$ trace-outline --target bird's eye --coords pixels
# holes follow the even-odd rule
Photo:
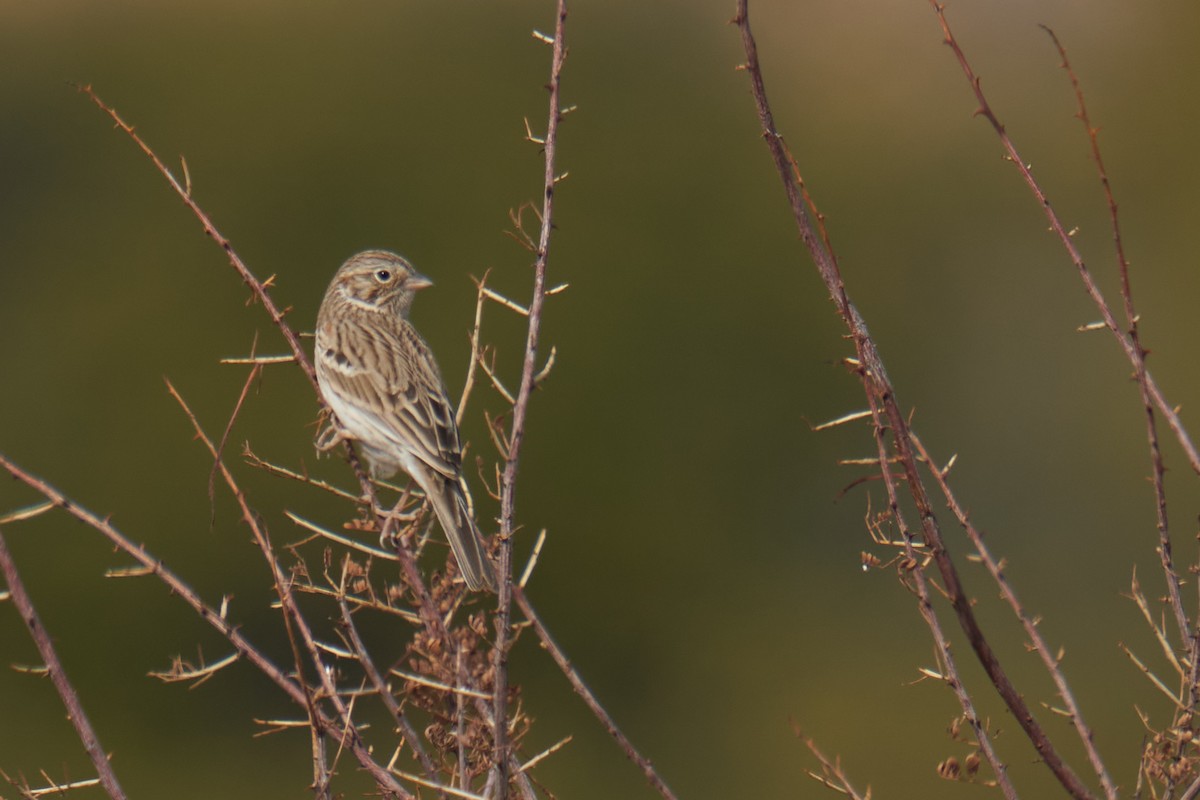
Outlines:
[[[383,283],[387,283],[391,281],[392,277],[392,271],[385,269],[379,269],[374,274],[378,282]]]

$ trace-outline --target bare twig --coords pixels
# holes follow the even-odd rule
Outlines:
[[[1061,67],[1067,72],[1077,100],[1077,116],[1087,132],[1091,153],[1107,203],[1129,341],[1136,356],[1133,364],[1144,411],[1151,461],[1159,546],[1158,551],[1171,605],[1182,640],[1193,650],[1193,662],[1197,639],[1187,619],[1180,590],[1180,579],[1173,564],[1165,488],[1165,469],[1160,445],[1154,404],[1146,370],[1146,351],[1141,344],[1138,323],[1139,319],[1134,306],[1128,261],[1125,254],[1117,203],[1099,146],[1098,129],[1092,125],[1078,77],[1071,66],[1065,49],[1053,30],[1043,24],[1062,60]],[[1194,708],[1197,700],[1194,686],[1188,691],[1192,696],[1190,706]]]
[[[481,330],[483,309],[485,294],[489,289],[485,286],[489,274],[485,272],[482,278],[476,281],[477,291],[477,296],[472,333],[470,337],[471,353],[466,377],[456,412],[456,423],[460,428],[463,423],[467,403],[474,385],[476,372],[481,356]]]
[[[330,493],[340,498],[354,502],[359,502],[361,497],[331,485],[325,481],[315,479],[306,475],[266,461],[258,456],[252,451],[247,443],[243,445],[242,454],[247,463],[274,475],[301,482]]]
[[[853,800],[869,800],[870,796],[869,786],[866,795],[860,794],[853,786],[843,771],[839,760],[830,760],[819,748],[812,738],[803,733],[798,724],[793,720],[792,725],[795,735],[801,739],[822,766],[822,775],[809,772],[814,778],[827,786],[848,796]]]
[[[309,729],[313,754],[313,765],[314,779],[312,788],[314,796],[320,800],[332,800],[330,789],[332,781],[332,775],[328,763],[328,757],[325,738],[320,731],[320,725],[310,724]]]
[[[261,374],[262,366],[256,363],[250,369],[217,447],[213,465],[210,471],[208,481],[208,494],[212,516],[215,521],[215,492],[214,485],[219,463],[236,420],[247,398],[255,380]],[[257,335],[255,335],[255,344],[251,349],[252,355],[257,343]]]
[[[103,535],[118,549],[133,557],[147,572],[163,582],[174,595],[179,597],[233,645],[238,652],[285,692],[292,701],[304,705],[303,693],[293,680],[267,658],[219,611],[206,604],[192,588],[159,560],[124,535],[108,521],[83,508],[46,482],[30,474],[0,454],[0,465],[15,478],[41,494],[56,506]]]
[[[3,573],[15,607],[25,623],[43,661],[51,679],[67,711],[67,715],[94,767],[101,785],[112,800],[125,800],[126,796],[87,716],[77,693],[67,676],[49,635],[42,623],[25,586],[2,533],[0,533],[0,569]]]
[[[223,478],[266,561],[284,612],[283,618],[296,650],[298,679],[313,726],[323,732],[327,723],[319,708],[312,688],[299,676],[302,672],[301,646],[325,696],[332,704],[340,721],[339,741],[347,745],[365,771],[369,773],[384,794],[405,798],[413,796],[372,758],[370,751],[353,724],[350,710],[340,698],[330,670],[326,669],[307,621],[299,610],[293,594],[291,581],[279,565],[266,529],[252,509],[229,469],[224,465],[214,443],[205,433],[184,400],[168,381],[168,389],[182,408],[192,424],[197,436],[217,463]],[[298,643],[292,634],[299,634]]]
[[[904,470],[907,486],[922,524],[922,535],[941,576],[945,592],[968,639],[986,673],[1047,766],[1072,796],[1080,799],[1091,797],[1091,793],[1063,760],[1002,667],[979,625],[940,531],[938,522],[921,479],[911,440],[908,421],[903,413],[874,341],[856,307],[850,302],[839,268],[813,228],[793,172],[793,160],[776,127],[767,97],[757,54],[757,47],[749,26],[746,0],[738,0],[735,21],[740,30],[747,59],[744,69],[748,72],[763,135],[782,182],[800,234],[854,342],[860,377],[870,401],[879,403],[879,412],[890,428],[895,452]],[[1003,764],[993,760],[991,764],[998,777],[1003,773]]]
[[[493,648],[495,677],[494,705],[497,790],[501,798],[507,797],[509,747],[507,724],[508,681],[507,666],[510,637],[509,627],[513,592],[512,575],[512,539],[515,527],[516,482],[530,398],[533,390],[546,288],[546,274],[551,233],[553,228],[558,128],[562,117],[560,96],[562,71],[566,57],[565,26],[567,15],[566,0],[558,0],[552,48],[547,129],[543,142],[544,174],[540,235],[537,246],[521,381],[513,406],[511,425],[506,444],[506,455],[501,486],[499,548],[499,586],[495,624],[496,640]]]
[[[420,762],[429,780],[435,783],[438,779],[437,768],[421,743],[419,736],[400,707],[374,662],[361,638],[346,600],[343,584],[342,590],[338,598],[342,619],[343,630],[354,653],[355,658],[363,669],[368,679],[380,697],[400,732]]]
[[[958,669],[949,640],[933,607],[929,580],[926,576],[915,537],[903,515],[899,500],[898,479],[889,469],[883,468],[881,474],[888,498],[891,517],[901,534],[906,557],[898,566],[902,579],[910,578],[917,594],[919,610],[934,640],[939,667],[938,679],[943,680],[955,695],[985,757],[992,768],[998,785],[1008,800],[1016,800],[1017,793],[1008,776],[1006,767],[995,749],[992,738],[980,717]],[[869,391],[869,382],[864,378],[864,387],[868,389],[868,398],[873,414],[873,429],[881,463],[886,463],[888,456],[887,428],[888,424],[883,407],[883,401]]]
[[[234,250],[231,244],[220,232],[208,216],[193,199],[190,190],[190,185],[181,184],[156,154],[136,132],[133,126],[124,121],[115,109],[101,100],[90,85],[76,85],[77,90],[87,96],[94,104],[108,115],[120,129],[130,137],[138,148],[148,157],[184,203],[200,221],[206,234],[220,246],[235,269],[262,305],[287,342],[295,359],[319,396],[316,374],[298,335],[284,320],[285,311],[276,306],[267,289],[266,284],[254,275]]]
[[[944,8],[934,0],[929,0],[941,24],[946,43],[953,51],[974,93],[978,106],[976,113],[985,117],[998,135],[1011,163],[1016,167],[1048,219],[1050,226],[1075,266],[1087,292],[1100,312],[1104,322],[1137,372],[1145,374],[1145,386],[1155,406],[1167,421],[1186,455],[1193,470],[1200,474],[1200,453],[1180,419],[1176,408],[1169,404],[1153,377],[1144,367],[1145,353],[1139,344],[1122,331],[1100,289],[1087,267],[1066,226],[1062,223],[1043,190],[1032,174],[1032,169],[1020,156],[1010,138],[982,92],[981,84],[953,35],[944,14]]]
[[[983,539],[982,534],[970,520],[966,511],[959,503],[948,483],[945,470],[938,469],[920,439],[914,434],[911,439],[921,459],[929,465],[931,473],[950,509],[968,536],[980,559],[999,588],[1001,595],[1021,624],[1032,648],[1038,655],[1054,683],[1057,693],[1063,702],[1070,720],[1084,746],[1090,762],[1108,796],[1115,796],[1116,788],[1099,752],[1095,745],[1093,733],[1088,725],[1060,666],[1058,655],[1050,649],[1040,631],[1036,619],[1025,610],[1003,571],[1003,564],[993,556]]]
[[[629,759],[639,767],[652,787],[666,800],[678,800],[675,795],[654,767],[651,761],[639,752],[591,691],[564,652],[554,639],[520,587],[513,587],[513,597],[534,629],[541,642],[577,693]]]

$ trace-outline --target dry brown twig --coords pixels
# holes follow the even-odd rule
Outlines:
[[[119,550],[130,556],[140,564],[144,574],[155,577],[164,583],[174,595],[182,599],[206,622],[234,646],[240,657],[245,659],[276,684],[293,702],[306,709],[310,708],[309,695],[296,679],[287,675],[250,642],[237,625],[229,621],[223,612],[206,604],[190,586],[158,559],[124,535],[109,522],[76,504],[48,483],[27,472],[0,454],[0,465],[13,477],[45,497],[54,505],[103,535]],[[349,736],[335,718],[322,716],[319,721],[321,729],[336,737]],[[385,786],[396,783],[385,775],[379,775]],[[399,797],[412,796],[401,788],[395,795]]]
[[[1157,413],[1163,414],[1195,472],[1200,473],[1197,451],[1178,414],[1178,409],[1169,405],[1146,366],[1147,351],[1141,343],[1129,269],[1120,224],[1118,206],[1099,146],[1098,129],[1091,122],[1081,84],[1057,35],[1048,26],[1042,26],[1051,39],[1073,89],[1077,105],[1076,116],[1085,128],[1091,154],[1107,205],[1120,291],[1127,330],[1121,331],[1115,322],[1116,316],[1100,290],[1067,229],[1034,176],[986,98],[979,79],[950,29],[943,6],[931,0],[948,46],[952,49],[978,103],[977,113],[986,118],[999,138],[1009,160],[1018,170],[1077,271],[1087,293],[1102,316],[1103,326],[1113,334],[1132,366],[1141,397],[1150,457],[1158,542],[1157,551],[1167,590],[1168,605],[1174,617],[1181,647],[1188,651],[1190,668],[1181,688],[1185,701],[1176,712],[1173,729],[1189,729],[1197,709],[1200,674],[1200,639],[1183,606],[1180,577],[1174,566],[1167,511],[1164,463],[1158,434]],[[1106,794],[1111,798],[1114,791],[1089,737],[1079,730]],[[1165,789],[1169,795],[1178,779],[1177,768],[1165,770]],[[1152,628],[1161,639],[1162,631],[1151,622]]]
[[[559,98],[559,80],[566,53],[564,37],[565,3],[559,3],[554,37],[534,33],[553,47],[547,137],[538,141],[546,155],[546,182],[542,205],[538,215],[541,227],[535,251],[533,299],[528,308],[513,304],[529,321],[520,389],[510,397],[513,405],[510,426],[500,449],[505,465],[496,489],[501,503],[501,559],[505,578],[496,619],[497,641],[493,651],[497,678],[496,690],[488,694],[472,687],[473,677],[455,674],[454,685],[468,684],[458,698],[471,697],[477,714],[493,728],[498,771],[488,785],[503,796],[509,780],[515,780],[519,793],[528,798],[533,796],[526,769],[558,748],[556,746],[522,766],[509,751],[508,732],[518,717],[507,719],[506,658],[510,643],[508,609],[514,596],[575,688],[582,693],[610,731],[617,730],[547,632],[524,593],[511,585],[511,538],[515,528],[516,477],[531,391],[547,376],[554,359],[553,347],[545,365],[536,368],[542,311],[546,296],[564,290],[566,285],[547,290],[545,274],[552,226],[554,185],[565,176],[554,169],[558,122],[571,108],[562,108]],[[321,661],[321,652],[333,652],[339,657],[354,656],[363,667],[373,694],[386,698],[387,692],[354,631],[348,603],[354,602],[358,608],[397,612],[388,600],[349,598],[342,587],[325,589],[310,581],[295,582],[282,572],[263,527],[255,525],[254,516],[228,470],[221,464],[220,453],[245,398],[245,388],[217,446],[200,432],[215,461],[214,474],[219,470],[237,501],[272,572],[294,650],[298,680],[286,684],[291,697],[307,709],[310,727],[337,733],[337,753],[331,753],[324,738],[313,739],[314,787],[319,794],[327,791],[342,747],[349,747],[385,790],[397,794],[407,791],[378,773],[378,766],[364,764],[360,740],[351,720],[352,707],[341,702],[338,690],[327,677]],[[230,363],[252,365],[246,388],[265,365],[296,362],[316,389],[314,372],[299,339],[269,295],[270,281],[258,281],[191,195],[190,175],[179,182],[156,154],[114,109],[103,102],[88,85],[77,88],[111,118],[153,164],[225,253],[293,350],[290,356],[256,356],[254,347],[247,359],[226,359]],[[443,617],[408,548],[401,545],[395,553],[426,638],[436,649],[458,653],[448,626],[449,617]],[[294,590],[336,598],[342,610],[348,649],[335,651],[315,639],[292,599]],[[482,368],[497,387],[504,389],[485,359],[479,332],[483,298],[494,294],[480,280],[468,375],[458,412],[461,417],[472,387],[476,368]],[[667,798],[673,797],[645,758],[617,731],[616,736],[628,756],[638,763]],[[343,492],[299,473],[270,465],[251,455],[252,461],[276,474],[346,496]],[[370,508],[378,509],[374,488],[366,478],[351,448],[346,451]],[[243,654],[255,653],[232,626],[217,624]],[[293,516],[293,520],[310,527],[318,536],[348,547],[347,539],[304,522]],[[460,794],[431,780],[430,763],[415,752],[427,775],[416,783]],[[203,681],[217,667],[183,668],[178,671]],[[152,566],[142,559],[144,574],[171,575],[156,564]],[[306,664],[320,687],[315,693],[304,678]],[[393,702],[389,710],[399,728],[402,717]],[[325,717],[318,706],[332,703],[333,718]],[[184,593],[197,610],[204,608],[198,599]],[[207,620],[223,622],[223,617],[204,611]],[[172,576],[167,585],[182,587],[182,582]],[[110,535],[117,532],[102,526],[103,532]],[[390,765],[384,772],[401,773]],[[250,655],[256,666],[262,657]],[[393,523],[390,514],[381,524]],[[200,423],[192,418],[198,434]]]
[[[855,343],[857,356],[853,363],[862,380],[875,416],[876,439],[881,439],[884,426],[890,429],[895,455],[904,471],[905,481],[922,521],[922,536],[942,576],[945,591],[972,646],[989,677],[1054,775],[1072,797],[1091,798],[1091,793],[1066,764],[1005,673],[975,620],[946,547],[917,468],[917,450],[920,446],[896,402],[895,393],[861,317],[848,298],[839,267],[833,258],[823,226],[820,241],[814,233],[805,212],[805,200],[811,207],[811,198],[799,188],[797,163],[774,126],[746,13],[746,0],[739,0],[736,21],[742,32],[754,96],[764,135],[782,181],[802,237]],[[1116,798],[1116,789],[1093,743],[1055,658],[1033,628],[1032,619],[1022,610],[995,561],[988,558],[989,567],[1039,649],[1077,730],[1106,797]],[[978,81],[949,30],[940,6],[933,2],[940,23],[979,100],[981,110],[1001,136],[1014,164],[1018,164],[1069,250],[1091,294],[1099,301],[1107,326],[1120,338],[1119,330],[1067,235],[983,97]],[[1144,354],[1135,340],[1122,342],[1138,370],[1149,408],[1166,406],[1144,366]],[[1188,437],[1173,412],[1168,418],[1195,467],[1199,465]],[[967,519],[944,483],[945,474],[934,468],[937,480],[964,525]],[[890,470],[880,473],[888,488],[894,518],[900,522]],[[880,447],[879,462],[884,465],[893,457],[886,447]],[[987,757],[1000,778],[1003,768],[993,754]],[[987,553],[973,528],[968,530],[982,555]],[[1130,319],[1134,320],[1131,301],[1127,303]],[[933,623],[927,618],[936,638],[940,638]],[[922,614],[927,602],[922,594]],[[1007,794],[1012,790],[1000,784]],[[967,718],[976,725],[968,711]]]
[[[337,739],[339,744],[349,746],[362,768],[369,773],[386,796],[411,797],[410,793],[374,760],[366,743],[361,739],[352,720],[350,709],[341,699],[331,674],[322,659],[309,624],[297,606],[292,589],[292,581],[279,564],[266,529],[252,509],[230,470],[223,464],[216,446],[206,434],[185,401],[168,381],[168,389],[183,409],[200,440],[215,460],[221,475],[239,507],[243,521],[247,524],[271,572],[275,590],[283,607],[283,618],[293,648],[298,682],[304,694],[304,706],[310,717],[310,722],[315,734],[325,734],[325,716],[320,710],[317,694],[303,677],[307,666],[315,674],[325,699],[332,704],[340,724]],[[314,758],[319,778],[322,774],[323,760]]]
[[[496,720],[497,780],[501,786],[507,785],[507,758],[508,750],[507,727],[509,626],[513,593],[512,576],[512,541],[515,530],[516,483],[529,403],[533,388],[545,299],[546,277],[551,232],[553,228],[555,187],[559,178],[556,165],[558,128],[562,118],[561,101],[561,76],[567,53],[565,34],[567,8],[565,0],[558,0],[554,33],[550,42],[552,49],[547,130],[542,145],[545,165],[540,230],[533,272],[532,298],[527,313],[527,330],[520,384],[513,406],[510,428],[505,443],[505,460],[500,490],[499,575],[500,580],[495,624],[496,637],[493,649],[493,662],[495,673],[494,713]]]
[[[794,719],[790,720],[795,736],[802,740],[821,766],[822,770],[820,774],[809,772],[810,776],[830,788],[844,794],[854,800],[870,800],[871,792],[869,786],[865,794],[860,794],[854,787],[844,772],[839,759],[830,760],[820,749],[815,741],[804,733]]]
[[[983,94],[980,81],[952,33],[944,14],[944,7],[934,0],[930,0],[942,28],[946,43],[954,53],[970,85],[978,103],[976,113],[986,118],[999,137],[1009,161],[1016,167],[1045,214],[1052,230],[1061,243],[1078,272],[1086,291],[1101,314],[1105,328],[1111,332],[1134,369],[1149,396],[1154,408],[1166,419],[1193,470],[1200,475],[1200,454],[1179,417],[1177,409],[1168,403],[1153,377],[1145,368],[1146,353],[1132,336],[1121,330],[1111,309],[1073,240],[1069,228],[1062,223],[1027,162],[1022,160],[1014,144]],[[1110,206],[1114,222],[1114,235],[1119,236],[1119,229],[1115,221],[1115,201]],[[1108,189],[1107,175],[1099,161],[1103,184]],[[1126,264],[1122,250],[1117,251],[1121,265]],[[1090,136],[1094,136],[1094,130],[1084,116]],[[1121,282],[1128,292],[1127,274]],[[1126,309],[1132,315],[1132,299]],[[1137,320],[1134,314],[1130,320],[1131,325]]]
[[[52,682],[60,697],[82,745],[97,772],[99,783],[112,800],[124,800],[126,796],[93,727],[86,714],[78,694],[65,672],[49,634],[42,623],[1,531],[0,533],[0,570],[3,574],[10,597],[30,633]]]
[[[1067,768],[1005,674],[977,622],[941,536],[937,521],[921,482],[911,444],[908,425],[874,343],[861,316],[850,301],[839,268],[810,223],[804,201],[793,173],[794,161],[775,125],[757,56],[757,46],[749,25],[747,0],[738,0],[734,22],[739,28],[746,57],[743,68],[748,72],[763,135],[780,177],[802,239],[813,258],[842,319],[848,327],[857,352],[854,365],[862,381],[874,416],[881,463],[886,463],[890,457],[884,441],[884,425],[891,429],[891,440],[904,471],[907,486],[921,518],[923,540],[940,572],[948,598],[977,656],[1043,757],[1067,778],[1063,784],[1072,786],[1075,797],[1088,797],[1087,790]],[[1015,796],[1015,791],[1006,780],[1004,764],[985,743],[990,739],[970,704],[961,680],[949,673],[946,681],[953,687],[967,717],[1006,796]],[[953,666],[946,643],[927,595],[922,597],[921,611],[939,644],[939,657],[948,668]],[[904,533],[908,527],[902,523],[889,470],[883,470],[893,517]],[[913,545],[906,535],[906,548]]]
[[[823,223],[818,240],[805,213],[805,205],[823,222],[801,179],[798,164],[774,127],[748,22],[745,0],[739,0],[735,22],[741,29],[754,96],[764,134],[793,211],[799,230],[856,345],[857,356],[851,363],[863,381],[872,410],[879,455],[875,465],[900,463],[905,481],[922,519],[923,537],[946,585],[945,592],[989,677],[1061,784],[1074,798],[1092,795],[1063,761],[1004,674],[972,617],[915,467],[918,460],[926,462],[938,486],[1012,610],[1024,627],[1065,705],[1064,712],[1076,730],[1106,798],[1116,798],[1116,788],[1094,744],[1093,736],[1060,668],[1061,653],[1053,653],[1037,630],[1035,619],[1024,610],[1003,573],[1003,565],[993,558],[946,482],[948,467],[940,470],[905,421],[864,323],[850,302]],[[1070,78],[1108,206],[1128,332],[1122,332],[1072,240],[984,96],[979,81],[949,28],[942,5],[930,0],[946,38],[969,82],[979,104],[977,113],[987,118],[1000,138],[1010,162],[1017,166],[1069,255],[1104,321],[1130,359],[1142,397],[1151,457],[1161,564],[1168,589],[1168,605],[1174,616],[1182,645],[1189,653],[1181,694],[1177,697],[1143,665],[1142,670],[1180,707],[1173,725],[1184,741],[1195,713],[1200,642],[1183,609],[1178,577],[1172,561],[1163,476],[1164,468],[1156,427],[1156,413],[1163,414],[1196,472],[1200,467],[1195,449],[1175,410],[1166,402],[1145,365],[1146,352],[1140,342],[1116,203],[1078,80],[1057,37],[1047,28]],[[888,490],[890,519],[901,528],[910,564],[916,564],[913,542],[899,513],[895,478],[890,470],[882,468],[879,476]],[[910,566],[921,609],[936,641],[943,642],[935,617],[927,615],[928,595],[921,583],[921,567]],[[1143,609],[1171,664],[1179,664],[1163,632]],[[1200,778],[1188,788],[1188,797],[1200,793]],[[1178,777],[1169,775],[1164,781],[1169,795]],[[884,431],[890,429],[893,452],[886,446]],[[970,698],[960,698],[965,710]],[[988,756],[995,769],[999,760]],[[1008,795],[1012,787],[1000,786]]]

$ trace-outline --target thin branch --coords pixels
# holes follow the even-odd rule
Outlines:
[[[330,493],[343,499],[357,503],[362,499],[360,495],[356,495],[334,486],[325,481],[312,478],[306,475],[266,461],[259,457],[250,449],[249,444],[245,443],[242,450],[242,454],[248,464],[261,469],[271,474],[297,481]]]
[[[883,468],[881,474],[888,498],[890,514],[901,534],[906,557],[899,566],[902,578],[911,576],[918,598],[919,610],[934,640],[940,671],[938,676],[954,693],[984,755],[993,770],[999,787],[1008,800],[1016,800],[1017,794],[1004,765],[960,675],[950,642],[934,609],[929,584],[916,540],[910,527],[904,518],[899,502],[898,479],[890,470]],[[873,415],[873,430],[881,464],[888,460],[887,419],[880,399],[872,393],[868,377],[862,376]]]
[[[25,586],[2,533],[0,533],[0,566],[16,609],[25,623],[67,712],[67,716],[97,772],[98,779],[111,800],[125,800],[126,796],[87,716],[77,693],[67,676],[49,635],[42,623]]]
[[[542,761],[560,750],[573,740],[573,736],[568,735],[546,749],[531,758],[521,765],[520,771],[525,772],[531,769]]]
[[[514,599],[534,629],[542,644],[568,680],[572,687],[629,759],[641,769],[648,782],[666,800],[678,799],[654,767],[651,761],[639,752],[591,691],[564,652],[554,639],[520,587],[513,587]]]
[[[413,796],[373,759],[369,749],[354,726],[349,709],[339,696],[330,670],[325,668],[312,633],[295,600],[290,579],[285,575],[276,558],[267,531],[251,508],[229,469],[223,463],[214,443],[205,433],[187,404],[168,380],[168,389],[187,415],[197,436],[217,462],[223,479],[238,505],[243,519],[248,526],[266,561],[284,612],[283,618],[291,640],[293,632],[299,634],[299,643],[293,643],[296,648],[302,646],[323,690],[324,696],[332,703],[340,721],[339,740],[349,746],[361,766],[372,776],[380,790],[386,794],[408,799]],[[298,676],[299,684],[304,693],[304,707],[309,711],[312,724],[324,730],[327,723],[308,684]],[[300,672],[301,660],[297,652],[297,671]]]
[[[516,483],[529,403],[533,389],[546,288],[546,275],[551,233],[553,228],[558,130],[562,116],[560,96],[562,72],[567,53],[565,30],[567,14],[566,0],[558,0],[552,48],[547,126],[543,143],[544,175],[540,233],[535,257],[532,296],[528,311],[528,322],[521,381],[514,404],[501,486],[499,548],[499,586],[495,624],[496,638],[493,649],[495,684],[493,713],[495,721],[494,733],[497,788],[500,798],[507,797],[509,751],[508,726],[508,656],[510,644],[510,618],[513,593],[512,566],[512,541],[515,525]]]
[[[472,333],[470,337],[470,358],[466,377],[456,412],[455,424],[461,428],[464,418],[468,400],[474,385],[476,373],[481,355],[481,327],[485,292],[490,291],[485,287],[489,272],[485,272],[482,278],[476,281],[477,289],[477,296]]]
[[[920,475],[911,440],[908,422],[901,409],[879,353],[863,319],[848,297],[840,270],[812,227],[792,169],[793,160],[775,125],[757,56],[757,47],[749,26],[746,0],[738,0],[735,22],[739,27],[747,59],[744,68],[748,73],[764,139],[780,176],[802,240],[809,251],[839,313],[850,332],[868,399],[873,403],[877,400],[890,428],[896,453],[903,467],[909,492],[916,506],[922,526],[922,534],[942,578],[943,586],[962,628],[986,673],[1047,766],[1071,795],[1079,800],[1092,797],[1091,793],[1063,760],[1002,667],[979,625],[945,543]],[[994,760],[991,765],[998,776],[1003,773],[1003,765]]]
[[[1086,129],[1093,159],[1107,203],[1129,340],[1138,357],[1134,361],[1135,376],[1143,404],[1151,461],[1159,546],[1158,550],[1170,601],[1182,640],[1194,649],[1196,638],[1187,619],[1180,590],[1180,579],[1173,564],[1165,488],[1165,468],[1161,451],[1155,412],[1146,370],[1146,350],[1141,346],[1137,315],[1133,300],[1128,261],[1125,253],[1116,200],[1100,149],[1097,129],[1092,125],[1080,83],[1070,63],[1065,49],[1052,29],[1043,25],[1062,59],[1061,66],[1067,73],[1077,100],[1077,117]],[[1196,707],[1195,687],[1188,693],[1192,695],[1191,706]]]
[[[438,778],[437,768],[424,748],[416,731],[400,707],[376,666],[360,636],[345,598],[344,585],[338,599],[342,620],[342,627],[357,660],[362,667],[368,679],[380,697],[400,732],[420,762],[430,782],[436,782]]]
[[[261,373],[262,368],[261,364],[254,364],[249,371],[240,393],[216,449],[216,453],[208,479],[208,494],[212,516],[215,521],[215,480],[218,467],[236,420],[245,403],[254,382]],[[257,333],[251,349],[252,355],[256,348],[257,342]]]
[[[818,776],[814,773],[809,774],[828,787],[845,794],[853,800],[869,800],[870,796],[869,786],[866,795],[860,794],[850,782],[841,767],[840,760],[831,760],[825,756],[812,738],[804,733],[793,720],[792,724],[795,735],[801,739],[822,766],[822,775]]]
[[[983,94],[980,82],[954,37],[944,14],[944,8],[934,0],[930,0],[942,28],[946,43],[953,51],[974,93],[978,106],[976,113],[985,117],[998,135],[1010,161],[1016,167],[1048,219],[1051,229],[1058,238],[1078,272],[1086,290],[1101,314],[1105,325],[1110,330],[1137,373],[1145,374],[1145,385],[1154,405],[1167,421],[1184,451],[1193,470],[1200,474],[1200,454],[1178,415],[1177,409],[1169,404],[1153,377],[1144,367],[1145,353],[1140,346],[1121,330],[1111,309],[1085,263],[1066,226],[1062,223],[1042,188],[1033,176],[1031,167],[1022,160],[1013,143]]]
[[[1025,610],[1003,570],[1003,564],[993,556],[983,539],[983,535],[973,524],[953,493],[946,478],[946,471],[936,468],[933,460],[920,439],[914,433],[912,440],[919,456],[930,468],[931,473],[950,509],[967,535],[990,576],[1000,589],[1001,595],[1021,624],[1031,645],[1041,660],[1067,710],[1067,714],[1081,741],[1094,770],[1108,797],[1116,797],[1116,788],[1099,752],[1095,745],[1093,732],[1084,720],[1083,713],[1072,692],[1055,654],[1047,644],[1038,627],[1037,620]]]
[[[27,472],[0,454],[0,465],[15,478],[41,494],[56,506],[103,535],[117,548],[135,559],[146,571],[161,580],[175,596],[179,597],[233,645],[237,651],[285,692],[292,701],[304,706],[304,694],[296,683],[258,650],[223,614],[205,603],[193,589],[159,560],[124,535],[107,520],[99,517],[76,504],[51,485]]]
[[[286,340],[296,360],[317,393],[320,397],[315,371],[297,334],[284,320],[285,312],[277,307],[267,290],[266,283],[257,279],[234,250],[230,242],[222,235],[208,216],[191,197],[189,180],[187,185],[180,183],[157,155],[136,132],[133,126],[124,121],[115,109],[101,100],[90,85],[77,85],[75,89],[84,94],[113,120],[117,127],[127,134],[167,181],[175,192],[201,223],[206,234],[214,240],[226,254],[229,261],[267,312],[272,321]]]
[[[309,729],[313,754],[313,765],[314,779],[312,788],[314,796],[320,800],[332,800],[331,791],[332,775],[328,763],[328,757],[325,738],[320,731],[320,725],[310,724]]]

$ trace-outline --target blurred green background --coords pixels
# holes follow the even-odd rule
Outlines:
[[[837,362],[852,351],[796,235],[756,122],[729,0],[572,3],[563,100],[578,107],[561,126],[559,208],[549,276],[572,287],[548,305],[543,336],[559,364],[532,406],[518,499],[522,554],[542,527],[550,536],[529,592],[565,649],[619,722],[683,798],[821,796],[791,716],[859,783],[887,796],[960,797],[978,793],[940,780],[935,763],[969,751],[945,734],[958,709],[950,693],[916,672],[934,664],[928,632],[891,571],[862,573],[859,552],[890,553],[871,544],[862,519],[884,499],[875,482],[838,494],[865,471],[836,463],[874,450],[866,426],[813,434],[808,425],[864,407],[859,385]],[[5,2],[0,2],[0,313],[3,324],[0,451],[147,545],[214,602],[225,593],[248,632],[286,663],[264,568],[226,496],[210,526],[207,459],[162,383],[169,376],[214,435],[222,429],[246,373],[218,358],[286,348],[220,253],[146,160],[68,81],[92,83],[174,168],[186,156],[196,198],[258,276],[277,275],[274,296],[307,331],[335,266],[363,247],[396,248],[438,282],[414,310],[456,397],[465,376],[476,274],[519,301],[530,293],[529,255],[504,235],[510,209],[539,196],[542,156],[522,135],[544,129],[549,50],[529,33],[553,27],[550,2]],[[1166,725],[1167,706],[1116,647],[1126,641],[1167,675],[1127,593],[1134,564],[1152,598],[1161,594],[1143,418],[1128,366],[1107,334],[1074,332],[1099,316],[975,104],[924,0],[756,3],[751,12],[778,120],[828,221],[852,296],[869,322],[917,429],[942,462],[957,452],[954,483],[1063,661],[1117,781],[1131,790],[1144,731],[1134,705]],[[1058,31],[1083,81],[1119,199],[1151,369],[1194,426],[1197,273],[1196,210],[1200,10],[1191,2],[962,2],[947,13],[991,100],[1114,302],[1117,296],[1106,211],[1065,74],[1040,22]],[[105,580],[103,569],[127,564],[95,533],[57,513],[4,531],[126,788],[135,796],[278,798],[303,796],[310,779],[308,738],[296,733],[256,739],[252,719],[295,714],[265,680],[239,665],[192,692],[145,677],[176,654],[217,659],[229,649],[156,582]],[[533,725],[529,753],[571,733],[576,739],[538,771],[559,798],[643,797],[651,794],[529,636],[513,659]],[[9,604],[0,613],[0,769],[30,777],[91,775],[49,683],[7,669],[38,658]],[[266,458],[351,485],[345,463],[312,457],[313,395],[295,367],[269,368],[232,435]],[[952,545],[1008,668],[1034,707],[1057,698],[947,516]],[[336,527],[347,507],[232,460],[277,541],[298,537],[281,508]],[[1020,787],[1046,797],[1057,792],[959,642],[965,673]],[[1173,442],[1165,444],[1178,557],[1195,561],[1196,481]],[[517,385],[521,320],[490,306],[484,324],[506,381]],[[465,430],[475,454],[493,459],[482,414],[503,404],[481,384]],[[1042,714],[1080,774],[1090,774],[1062,719]],[[7,479],[0,482],[0,513],[38,499]]]

